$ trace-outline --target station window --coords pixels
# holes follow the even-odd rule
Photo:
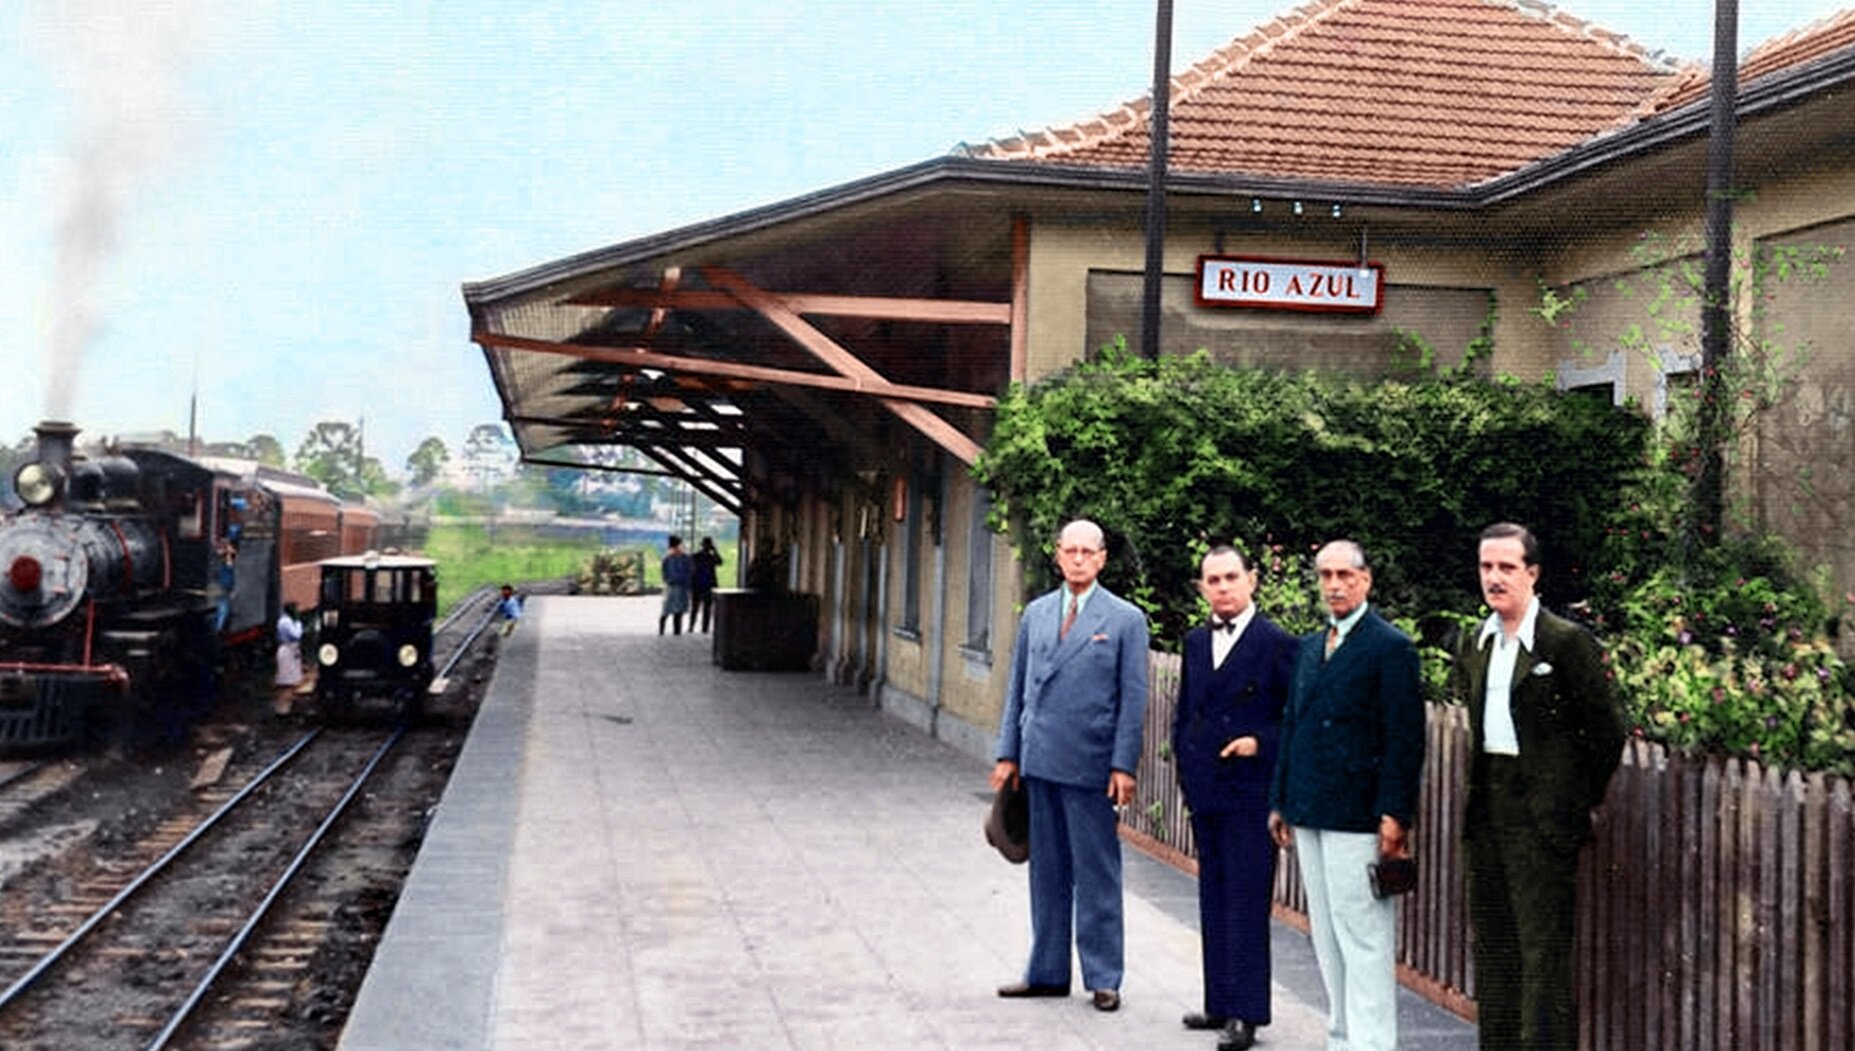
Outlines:
[[[992,499],[988,490],[976,488],[973,493],[972,506],[967,535],[968,578],[965,647],[976,651],[990,651],[990,644],[993,576],[992,571],[993,536],[985,524],[992,507]]]
[[[1657,353],[1658,368],[1653,407],[1654,419],[1660,421],[1665,417],[1673,399],[1683,392],[1692,390],[1700,381],[1700,354],[1675,354],[1664,349]]]
[[[906,495],[906,507],[903,525],[903,590],[900,628],[909,633],[918,633],[920,629],[921,581],[920,566],[923,546],[922,479],[918,473],[910,479]]]
[[[1608,404],[1614,404],[1616,400],[1615,389],[1615,384],[1611,383],[1581,385],[1567,388],[1566,392],[1575,396],[1593,399]]]
[[[1621,407],[1625,400],[1625,357],[1621,351],[1612,351],[1602,363],[1586,364],[1575,362],[1562,362],[1556,370],[1556,385],[1560,390],[1606,400],[1610,404]]]

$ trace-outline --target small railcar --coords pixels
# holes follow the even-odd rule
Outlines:
[[[318,643],[315,652],[317,702],[324,715],[334,719],[364,718],[381,711],[404,722],[418,717],[435,675],[432,647],[437,605],[436,563],[423,557],[371,553],[328,559],[320,563],[321,585],[315,617]]]

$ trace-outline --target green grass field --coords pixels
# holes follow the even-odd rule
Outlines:
[[[601,546],[596,540],[576,541],[543,538],[522,527],[466,525],[433,525],[422,552],[438,564],[440,618],[479,587],[511,583],[519,587],[530,581],[557,580],[578,576]],[[645,586],[651,589],[661,587],[660,570],[661,550],[645,551]],[[732,559],[720,568],[720,587],[734,587],[739,573]]]
[[[505,527],[434,525],[427,538],[423,553],[438,564],[440,617],[481,586],[511,583],[519,587],[530,581],[562,579],[577,576],[590,557],[601,548],[596,539],[582,542],[542,539],[525,530]]]

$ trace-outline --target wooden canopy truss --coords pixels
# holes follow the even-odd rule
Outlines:
[[[473,340],[484,350],[526,463],[680,477],[730,513],[739,514],[753,502],[756,475],[851,469],[885,416],[968,465],[977,458],[980,434],[997,402],[991,391],[891,377],[946,341],[927,339],[926,349],[893,331],[900,325],[915,337],[959,325],[998,328],[997,346],[1007,346],[1014,315],[1013,302],[769,290],[728,266],[706,265],[689,270],[666,266],[651,285],[611,281],[474,314]],[[609,454],[614,445],[637,450],[648,466]],[[859,335],[872,336],[873,349],[859,346]]]

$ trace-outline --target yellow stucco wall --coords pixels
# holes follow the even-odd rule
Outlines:
[[[1648,320],[1640,247],[1648,230],[1673,243],[1699,246],[1701,219],[1698,206],[1604,229],[1568,216],[1563,235],[1532,243],[1507,236],[1498,216],[1456,221],[1447,236],[1431,236],[1407,219],[1397,231],[1369,229],[1369,258],[1385,265],[1388,294],[1475,293],[1495,302],[1493,371],[1527,380],[1551,379],[1567,368],[1606,364],[1618,332]],[[991,639],[983,653],[966,648],[970,509],[975,491],[963,465],[943,455],[946,507],[940,508],[943,575],[936,577],[936,547],[926,535],[918,550],[921,591],[919,632],[901,631],[906,522],[885,521],[884,543],[874,556],[888,561],[882,673],[888,686],[987,736],[995,729],[1016,628],[1023,576],[1009,543],[994,537],[985,545],[993,566]],[[1143,271],[1145,243],[1137,222],[1044,215],[1031,219],[1027,284],[1027,375],[1033,381],[1067,366],[1090,349],[1090,276],[1119,271],[1117,281]],[[1855,327],[1855,262],[1844,262],[1819,295],[1789,289],[1772,302],[1817,346],[1793,396],[1772,420],[1817,434],[1808,442],[1762,437],[1739,462],[1764,472],[1796,475],[1800,465],[1846,463],[1855,408],[1855,349],[1846,333]],[[1737,239],[1743,253],[1765,243],[1855,242],[1855,165],[1832,160],[1760,185],[1735,207]],[[1225,232],[1188,220],[1174,223],[1166,248],[1167,310],[1193,310],[1188,289],[1200,253],[1248,254],[1307,259],[1351,258],[1358,252],[1357,223],[1311,224],[1268,232]],[[1855,511],[1855,487],[1818,486],[1834,498],[1803,509],[1742,467],[1734,492],[1766,501],[1761,518],[1786,532],[1810,560],[1831,566],[1837,592],[1855,592],[1855,563],[1846,522]],[[1583,283],[1590,298],[1556,328],[1538,317],[1542,282],[1557,286]],[[1654,402],[1657,375],[1648,357],[1625,350],[1619,371],[1625,393],[1647,408]],[[1698,351],[1697,327],[1690,334],[1651,334],[1651,341],[1678,353]],[[1742,326],[1753,323],[1749,296],[1735,304]],[[829,531],[828,515],[807,523],[807,530]]]
[[[1745,338],[1732,341],[1733,353],[1744,352],[1754,339],[1775,346],[1785,358],[1786,393],[1730,454],[1728,483],[1736,519],[1778,532],[1795,547],[1805,568],[1821,567],[1829,571],[1828,597],[1834,604],[1855,590],[1855,545],[1848,525],[1855,512],[1855,475],[1846,466],[1855,450],[1855,339],[1855,257],[1843,256],[1821,282],[1767,278],[1764,289],[1754,289],[1746,262],[1776,244],[1800,249],[1855,248],[1855,167],[1847,158],[1823,157],[1808,169],[1787,171],[1745,187],[1734,203],[1735,282],[1734,325]],[[1648,410],[1655,404],[1656,359],[1617,346],[1613,336],[1634,322],[1675,353],[1700,354],[1699,308],[1664,314],[1691,327],[1657,326],[1647,301],[1660,284],[1642,274],[1644,235],[1693,251],[1692,266],[1700,268],[1704,217],[1697,206],[1663,215],[1644,227],[1586,233],[1543,261],[1542,270],[1553,284],[1584,284],[1591,297],[1555,335],[1547,356],[1566,362],[1620,350],[1627,394]]]

